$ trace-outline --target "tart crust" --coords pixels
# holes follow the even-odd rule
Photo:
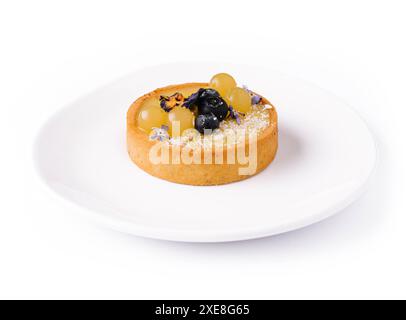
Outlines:
[[[257,141],[257,161],[256,170],[250,175],[241,175],[239,169],[246,166],[238,163],[228,164],[225,160],[223,164],[203,164],[195,164],[173,163],[172,157],[169,157],[170,160],[168,164],[155,164],[151,162],[149,157],[150,149],[158,142],[149,140],[149,135],[137,127],[137,117],[138,111],[148,99],[159,99],[159,95],[169,95],[177,92],[181,92],[186,96],[196,91],[200,88],[208,87],[208,83],[185,83],[187,84],[173,85],[157,89],[137,99],[129,108],[127,114],[127,147],[130,158],[140,168],[153,176],[173,182],[182,184],[195,185],[218,185],[225,184],[246,179],[264,170],[274,160],[278,146],[278,137],[277,114],[275,109],[269,101],[262,97],[264,102],[273,107],[268,109],[270,122],[269,126],[262,131],[258,136]],[[212,159],[215,159],[218,150],[211,148]],[[227,159],[227,148],[222,151],[223,155],[223,159]],[[171,156],[173,151],[174,146],[169,144],[169,151]],[[241,147],[237,144],[235,147],[235,156]]]

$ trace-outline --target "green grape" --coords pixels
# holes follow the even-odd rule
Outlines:
[[[226,73],[219,73],[212,77],[209,86],[219,92],[222,97],[227,97],[230,91],[237,86],[236,82],[232,76]]]
[[[138,127],[147,133],[150,133],[153,127],[159,128],[163,125],[166,125],[168,121],[168,114],[159,106],[159,101],[152,100],[148,101],[143,105],[138,113],[137,122]]]
[[[237,111],[242,113],[246,113],[250,111],[251,109],[251,97],[249,93],[245,90],[241,88],[237,87],[236,86],[229,94],[226,101],[230,105]]]

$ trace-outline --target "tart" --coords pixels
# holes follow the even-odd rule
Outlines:
[[[237,87],[233,78],[226,74],[218,74],[208,83],[186,83],[157,89],[138,98],[129,108],[127,114],[127,147],[130,158],[138,167],[153,176],[177,183],[192,185],[220,185],[242,180],[257,174],[266,168],[274,159],[278,148],[278,133],[277,114],[275,108],[266,98],[247,89]]]

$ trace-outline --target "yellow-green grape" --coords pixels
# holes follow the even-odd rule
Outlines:
[[[175,106],[168,114],[168,118],[169,134],[173,137],[178,137],[182,135],[183,131],[189,129],[194,128],[194,116],[193,112],[186,108],[179,106]]]
[[[158,100],[154,100],[145,103],[139,111],[137,119],[137,123],[138,127],[147,133],[151,132],[152,128],[159,128],[163,125],[167,125],[168,119],[168,115],[160,106]]]
[[[219,73],[212,77],[209,86],[219,92],[221,96],[225,98],[226,97],[228,96],[229,92],[237,86],[236,82],[232,76],[226,73]]]
[[[236,86],[229,94],[227,100],[228,104],[232,106],[235,110],[242,113],[246,113],[250,111],[251,109],[251,97],[249,93],[245,90],[241,88],[237,87]]]

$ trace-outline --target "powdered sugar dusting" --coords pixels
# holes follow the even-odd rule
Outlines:
[[[238,124],[235,119],[229,118],[221,122],[219,129],[214,130],[210,135],[202,135],[193,129],[183,133],[182,137],[168,139],[169,144],[181,146],[193,149],[196,148],[212,148],[213,146],[226,144],[228,145],[237,144],[245,140],[246,135],[240,133],[244,131],[246,134],[253,135],[251,134],[258,135],[270,125],[270,117],[269,110],[272,106],[258,104],[252,106],[252,110],[244,116],[240,116],[242,123]]]

